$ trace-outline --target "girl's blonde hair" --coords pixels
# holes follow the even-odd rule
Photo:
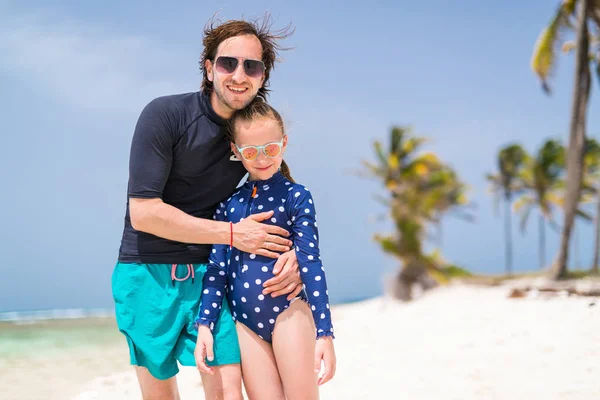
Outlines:
[[[238,121],[252,121],[260,117],[274,119],[280,127],[283,135],[285,135],[285,129],[281,115],[271,106],[260,97],[255,97],[252,102],[242,109],[235,112],[231,119],[228,120],[227,127],[227,134],[228,138],[231,142],[235,142],[235,126]],[[285,161],[283,159],[282,161],[280,169],[283,176],[295,184],[295,182],[291,176],[289,168]]]

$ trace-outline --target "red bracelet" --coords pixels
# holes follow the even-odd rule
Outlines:
[[[234,223],[230,222],[230,249],[232,248],[233,242],[233,224]]]

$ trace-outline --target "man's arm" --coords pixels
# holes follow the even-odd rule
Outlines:
[[[273,225],[262,224],[259,222],[272,217],[273,211],[252,215],[240,222],[236,223],[231,227],[229,223],[216,221],[194,217],[172,206],[165,203],[160,199],[140,199],[130,198],[130,217],[134,229],[148,233],[171,240],[185,243],[208,244],[230,244],[232,230],[233,232],[233,246],[242,251],[274,258],[279,256],[278,252],[288,252],[292,242],[284,237],[290,236],[288,231]]]
[[[231,233],[229,223],[216,221],[194,217],[164,202],[159,198],[150,199],[130,198],[129,207],[131,222],[134,229],[171,240],[186,243],[209,244],[230,244],[230,237]]]

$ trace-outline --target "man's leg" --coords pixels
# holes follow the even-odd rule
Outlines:
[[[181,335],[186,329],[188,312],[182,305],[180,294],[185,287],[192,285],[191,281],[177,282],[174,286],[171,281],[171,265],[159,264],[119,264],[115,268],[112,278],[112,288],[117,324],[120,330],[126,337],[130,353],[130,364],[137,366],[136,372],[144,400],[155,399],[178,400],[179,396],[175,377],[178,371],[177,361],[173,354]]]
[[[177,385],[176,378],[174,377],[164,380],[160,380],[152,376],[145,367],[135,367],[136,372],[142,395],[143,400],[180,400]]]

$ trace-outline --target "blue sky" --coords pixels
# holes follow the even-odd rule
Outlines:
[[[573,74],[572,56],[561,57],[554,81],[554,96],[545,96],[529,66],[533,44],[559,3],[543,1],[494,3],[494,8],[475,0],[414,2],[378,1],[351,5],[343,1],[290,3],[260,1],[211,3],[210,7],[195,1],[180,1],[176,7],[166,2],[97,2],[55,1],[51,7],[43,1],[0,1],[0,115],[3,121],[0,172],[4,186],[0,202],[2,263],[0,285],[0,311],[74,307],[111,307],[110,278],[117,254],[124,216],[129,145],[134,126],[142,107],[156,96],[197,90],[201,79],[198,67],[203,25],[217,11],[223,19],[258,16],[270,9],[279,28],[291,22],[297,31],[285,44],[294,47],[272,73],[270,99],[287,120],[290,137],[288,161],[295,178],[312,189],[320,221],[321,245],[333,302],[380,294],[384,280],[397,266],[397,261],[383,255],[371,238],[374,232],[390,230],[389,223],[374,221],[383,210],[372,196],[382,190],[378,183],[356,177],[350,172],[360,167],[362,159],[372,159],[372,140],[385,140],[392,124],[409,125],[432,141],[426,146],[452,165],[472,188],[472,200],[477,203],[476,224],[450,219],[444,222],[443,252],[446,258],[477,272],[500,273],[504,267],[502,220],[494,214],[484,175],[495,170],[495,154],[504,143],[519,141],[531,152],[547,137],[567,138]],[[534,270],[538,267],[536,214],[525,237],[515,232],[515,269]],[[592,228],[583,224],[579,229],[579,252],[583,267],[591,262]],[[594,81],[588,133],[596,136],[599,124],[596,97],[598,86]],[[558,235],[548,230],[547,261],[556,255]]]

